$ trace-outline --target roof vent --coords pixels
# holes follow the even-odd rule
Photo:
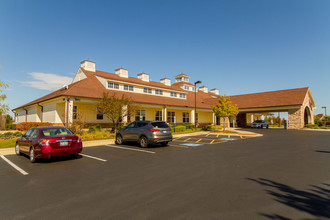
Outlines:
[[[208,87],[204,86],[202,86],[198,89],[206,93],[208,93]]]
[[[160,80],[160,82],[168,86],[171,86],[171,80],[168,78],[164,78]]]
[[[148,82],[150,81],[149,78],[149,74],[145,73],[141,73],[137,75],[139,77],[137,78],[143,81]]]
[[[96,71],[95,66],[96,63],[92,61],[86,60],[85,60],[80,63],[82,68],[86,69],[85,70],[94,72]]]
[[[121,77],[128,78],[128,70],[123,68],[120,68],[115,70],[115,74],[116,74]]]
[[[213,94],[219,95],[219,90],[215,88],[213,89],[211,89],[210,92],[215,93]]]

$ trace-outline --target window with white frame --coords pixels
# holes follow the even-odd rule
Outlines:
[[[184,76],[184,81],[189,82],[189,78],[185,77]]]
[[[124,90],[131,91],[135,90],[134,89],[134,87],[130,85],[124,85]]]
[[[171,123],[174,123],[175,112],[167,112],[167,121]]]
[[[162,111],[155,111],[155,121],[162,121]]]
[[[118,83],[108,82],[108,88],[119,89],[119,84]]]
[[[189,113],[187,112],[183,112],[183,116],[182,114],[183,119],[183,123],[189,123]]]
[[[145,115],[145,110],[136,110],[135,113],[135,121],[138,121],[143,120],[144,122],[145,118],[146,113]]]
[[[177,97],[177,93],[175,92],[171,92],[170,95],[172,97]]]
[[[144,91],[143,89],[144,93],[148,93],[151,94],[152,93],[152,89],[148,88],[144,88]]]
[[[163,95],[163,91],[161,90],[155,90],[155,94],[159,95]]]
[[[182,78],[176,78],[176,82],[181,82],[182,80]]]
[[[184,87],[185,90],[189,90],[190,87],[186,85]]]
[[[96,116],[97,120],[103,120],[103,113],[99,107],[97,107],[96,112]]]
[[[186,94],[180,94],[180,98],[186,98]]]

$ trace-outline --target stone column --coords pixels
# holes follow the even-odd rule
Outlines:
[[[216,117],[214,112],[212,112],[212,125],[216,125]]]
[[[73,101],[68,98],[67,97],[65,104],[65,120],[66,126],[70,126],[72,124],[73,120]]]
[[[289,110],[288,113],[288,118],[289,124],[288,128],[291,129],[299,129],[304,127],[304,115],[303,108],[300,108],[298,109]]]
[[[128,119],[127,116],[127,105],[124,105],[122,109],[122,113],[124,116],[122,117],[122,121],[125,125],[126,124]]]
[[[195,109],[191,110],[190,116],[190,120],[191,122],[189,123],[194,124],[195,122],[195,110],[193,110]]]
[[[165,105],[164,108],[162,110],[163,117],[163,121],[167,122],[167,108]]]

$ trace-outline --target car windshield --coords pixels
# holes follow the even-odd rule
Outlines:
[[[264,121],[260,120],[257,120],[254,122],[258,123],[262,123]]]
[[[41,130],[44,136],[48,136],[65,135],[71,135],[74,133],[69,130],[70,129],[64,128],[46,128]]]
[[[167,123],[163,122],[154,122],[150,123],[153,124],[151,125],[157,128],[168,128],[169,127]]]

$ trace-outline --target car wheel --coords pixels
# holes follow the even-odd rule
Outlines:
[[[139,141],[140,145],[142,148],[146,148],[148,145],[148,141],[146,137],[144,136],[142,136]]]
[[[29,155],[30,159],[31,164],[32,163],[35,163],[36,159],[35,158],[35,154],[34,149],[35,148],[31,147]]]
[[[18,143],[17,143],[15,147],[15,151],[16,155],[21,155],[21,154]]]
[[[169,142],[163,142],[162,141],[161,146],[167,146]]]
[[[115,143],[118,145],[119,145],[123,144],[123,139],[121,135],[118,135],[117,134]]]

